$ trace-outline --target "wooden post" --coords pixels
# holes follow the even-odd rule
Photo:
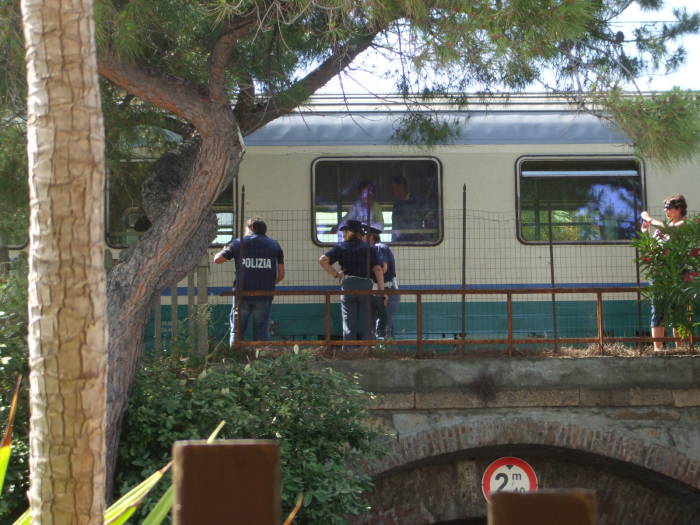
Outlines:
[[[202,356],[206,354],[208,349],[208,316],[205,310],[208,303],[208,276],[209,260],[208,255],[204,255],[201,260],[197,270],[197,288],[198,292],[197,296],[198,312],[198,338],[196,347],[196,351],[198,355]]]
[[[420,292],[416,294],[416,321],[417,343],[416,358],[424,357],[423,334],[423,316],[422,299],[422,295]]]
[[[513,345],[513,314],[512,293],[508,292],[507,295],[507,325],[508,349],[508,353],[509,357],[512,357]]]
[[[171,350],[174,356],[177,356],[178,350],[178,345],[175,344],[179,334],[178,302],[178,287],[176,282],[171,288]]]
[[[604,352],[604,332],[603,309],[602,292],[596,292],[597,318],[598,342],[601,354],[605,353]]]
[[[0,234],[0,275],[9,273],[10,264],[9,249],[5,244],[2,234]]]
[[[541,490],[537,492],[526,493],[508,492],[500,492],[493,495],[488,507],[488,525],[597,525],[597,505],[594,491],[588,490]]]
[[[187,281],[187,298],[188,332],[188,336],[192,349],[195,346],[196,334],[194,317],[195,319],[195,303],[194,299],[195,277],[195,272],[194,270],[188,274]]]
[[[462,235],[462,247],[461,268],[462,272],[461,281],[462,290],[464,291],[466,287],[466,223],[466,184],[463,185],[462,200],[462,227],[461,231]],[[461,297],[461,334],[460,339],[466,339],[466,297],[464,292]],[[463,342],[459,350],[464,354],[465,346]]]
[[[280,525],[280,489],[279,446],[275,440],[221,440],[209,444],[204,441],[178,441],[173,448],[173,484],[174,490],[173,521],[174,525],[227,524],[236,525]]]
[[[331,351],[331,347],[330,343],[331,339],[331,298],[329,294],[325,294],[325,336],[326,350],[330,355]]]
[[[152,306],[154,325],[154,349],[157,353],[162,350],[161,311],[161,305],[160,294],[155,294],[152,301]]]

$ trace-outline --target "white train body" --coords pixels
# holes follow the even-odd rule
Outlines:
[[[560,101],[540,96],[519,96],[507,100],[478,103],[460,111],[434,104],[426,110],[461,125],[461,133],[447,144],[428,147],[401,145],[391,139],[406,108],[399,102],[356,99],[347,103],[322,97],[289,116],[280,118],[246,138],[246,151],[237,180],[238,191],[245,187],[243,216],[260,215],[268,223],[268,235],[278,240],[284,249],[286,276],[279,290],[327,290],[338,286],[316,262],[338,236],[333,230],[356,198],[355,189],[366,167],[382,212],[383,240],[391,241],[396,228],[391,216],[395,201],[389,176],[400,172],[408,175],[409,186],[419,187],[429,209],[421,224],[423,241],[392,244],[400,287],[405,290],[469,288],[473,290],[516,289],[543,286],[636,286],[639,278],[630,239],[639,225],[638,216],[644,208],[662,219],[662,201],[668,194],[684,193],[692,209],[700,200],[699,157],[669,169],[637,157],[624,134],[593,116],[577,112]],[[435,294],[423,299],[426,336],[451,338],[466,322],[467,336],[495,334],[504,332],[504,295],[468,296],[465,315],[460,296]],[[277,297],[273,311],[278,339],[321,337],[324,329],[323,296]],[[514,326],[519,333],[541,335],[550,333],[550,296],[516,297]],[[635,293],[605,297],[610,332],[638,334],[647,323],[639,318]],[[595,321],[591,312],[592,298],[572,295],[558,298],[560,330],[582,335]],[[231,298],[219,296],[233,284],[233,265],[211,265],[209,280],[210,303],[215,304],[215,323],[224,326]],[[415,298],[404,296],[397,321],[397,337],[415,337]],[[222,223],[232,221],[230,195],[216,208]],[[336,297],[333,316],[334,337],[340,332]],[[430,174],[423,178],[412,167],[422,162]],[[227,242],[232,234],[227,230],[216,241]],[[609,187],[607,181],[615,179],[621,183]]]

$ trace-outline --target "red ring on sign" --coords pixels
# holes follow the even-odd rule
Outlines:
[[[482,493],[487,500],[490,500],[491,493],[489,480],[495,471],[501,467],[507,465],[511,465],[519,467],[526,475],[530,484],[530,491],[537,491],[538,485],[536,475],[533,468],[525,461],[519,458],[513,457],[503,457],[492,462],[486,469],[482,477]]]

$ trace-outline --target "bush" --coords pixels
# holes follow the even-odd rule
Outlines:
[[[12,454],[6,476],[3,492],[0,498],[0,523],[12,523],[28,506],[26,495],[29,483],[28,460],[28,379],[27,314],[27,265],[25,259],[19,258],[11,264],[9,273],[0,274],[0,429],[4,429],[17,376],[23,375],[24,379],[14,426]]]
[[[281,449],[282,493],[283,515],[290,511],[298,494],[305,493],[305,504],[294,524],[345,524],[347,515],[365,511],[361,493],[371,488],[371,478],[356,469],[363,459],[377,453],[378,432],[366,426],[368,394],[359,389],[356,380],[327,369],[312,368],[308,357],[285,355],[271,360],[259,360],[247,365],[228,363],[202,370],[185,367],[169,358],[146,362],[138,374],[125,416],[117,467],[117,487],[121,494],[170,460],[173,441],[184,439],[205,439],[221,420],[227,421],[219,438],[270,438],[279,440]]]
[[[688,337],[694,324],[693,315],[700,298],[700,216],[695,216],[680,226],[664,228],[663,232],[669,236],[667,242],[660,242],[648,233],[642,233],[634,242],[634,246],[638,249],[640,268],[644,276],[651,284],[642,292],[653,301],[655,306],[663,315],[665,322],[679,329],[682,336]]]
[[[227,422],[219,438],[273,438],[281,441],[283,515],[290,511],[298,494],[305,493],[305,505],[294,524],[344,524],[346,515],[364,511],[362,492],[371,488],[371,478],[352,468],[379,452],[376,445],[379,433],[365,426],[369,394],[359,389],[356,380],[330,370],[311,367],[309,359],[302,356],[286,355],[273,360],[260,360],[248,365],[230,363],[204,369],[187,366],[186,362],[165,358],[144,361],[135,380],[122,430],[115,484],[118,495],[123,494],[170,461],[173,441],[184,439],[205,439],[223,418]],[[27,265],[24,259],[14,260],[10,274],[0,274],[0,422],[5,422],[17,374],[28,376],[27,320]],[[26,495],[29,483],[28,460],[28,383],[25,379],[15,422],[12,455],[0,504],[0,523],[12,523],[28,506]],[[149,498],[151,506],[160,496],[154,492]],[[157,488],[162,494],[168,484],[162,481]]]

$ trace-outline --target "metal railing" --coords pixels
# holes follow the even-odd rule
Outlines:
[[[673,337],[656,338],[644,335],[620,337],[605,335],[603,295],[615,293],[636,293],[639,301],[640,288],[635,287],[560,287],[556,288],[508,288],[495,290],[473,289],[457,290],[453,289],[385,290],[381,291],[359,290],[295,291],[291,290],[275,291],[253,291],[241,292],[239,296],[323,296],[325,305],[324,339],[322,343],[329,351],[335,346],[364,346],[378,344],[389,346],[416,346],[416,357],[425,357],[427,345],[449,345],[462,348],[468,345],[506,345],[508,356],[512,358],[514,346],[522,344],[552,344],[556,346],[563,344],[597,344],[602,352],[606,343],[634,343],[639,345],[656,341],[670,342],[679,340]],[[416,339],[349,340],[338,340],[331,337],[331,297],[341,295],[393,295],[414,296],[416,308]],[[507,336],[503,338],[487,338],[477,339],[467,338],[465,333],[459,334],[463,337],[448,339],[432,339],[423,337],[423,298],[426,295],[452,296],[499,295],[506,297],[507,325]],[[588,337],[558,337],[555,332],[554,337],[538,337],[518,338],[514,337],[513,320],[513,296],[533,294],[553,294],[594,295],[596,306],[596,335]],[[237,332],[235,347],[288,346],[299,344],[300,340],[243,341]],[[691,351],[694,346],[692,334],[688,342]],[[223,292],[221,296],[234,296],[236,292]]]

